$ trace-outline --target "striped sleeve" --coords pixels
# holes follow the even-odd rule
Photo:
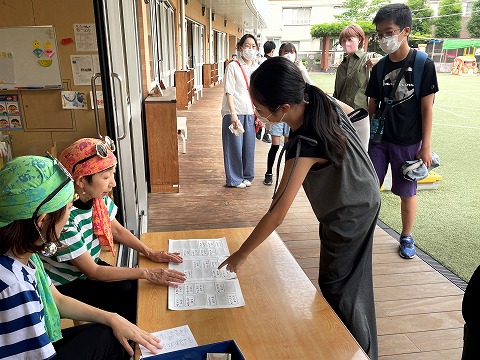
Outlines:
[[[3,261],[0,264],[0,273],[1,275],[0,286],[3,289],[0,294],[0,358],[21,359],[48,359],[54,355],[55,351],[46,332],[44,324],[44,312],[42,303],[35,287],[35,282],[32,274],[28,272],[25,268],[21,268],[17,271],[14,264],[11,270],[5,267]]]

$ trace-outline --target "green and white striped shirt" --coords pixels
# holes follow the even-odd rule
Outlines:
[[[77,203],[81,200],[77,200],[72,207],[69,219],[62,232],[60,237],[60,241],[65,247],[60,248],[54,256],[49,257],[41,256],[46,271],[56,286],[69,283],[79,278],[86,279],[86,277],[79,269],[75,267],[71,261],[87,252],[91,255],[96,263],[99,259],[101,248],[98,238],[93,234],[92,217],[92,204]],[[108,210],[111,221],[113,221],[117,212],[117,208],[113,201],[106,195],[104,199]]]

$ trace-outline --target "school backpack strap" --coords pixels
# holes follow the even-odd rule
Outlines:
[[[416,51],[416,57],[415,55],[413,74],[414,90],[418,101],[420,99],[420,95],[421,83],[423,77],[424,67],[428,56],[425,52],[421,51]]]

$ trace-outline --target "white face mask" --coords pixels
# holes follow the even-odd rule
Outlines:
[[[398,37],[403,31],[399,34],[397,35],[393,35],[390,37],[385,37],[381,39],[380,38],[379,44],[381,48],[386,54],[390,54],[398,50],[405,37],[399,43],[398,38]]]
[[[276,124],[277,123],[270,120],[269,121],[270,116],[271,116],[281,107],[279,106],[267,116],[265,117],[260,115],[257,109],[255,107],[254,111],[257,118],[259,120],[265,124],[270,125]],[[286,113],[284,113],[280,121],[282,121]]]
[[[257,55],[258,51],[254,49],[246,49],[242,50],[242,55],[246,60],[250,60],[250,61],[255,59]]]
[[[292,53],[288,53],[282,56],[288,59],[293,62],[296,60],[296,55]]]

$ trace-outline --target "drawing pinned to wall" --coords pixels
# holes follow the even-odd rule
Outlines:
[[[52,43],[50,41],[46,41],[45,44],[45,50],[43,51],[45,55],[49,58],[53,58],[52,57],[55,53],[55,52],[52,47]]]
[[[33,43],[33,53],[39,58],[41,57],[43,53],[43,49],[41,49],[40,44],[41,43],[37,40],[34,40]]]
[[[41,59],[37,60],[38,64],[42,67],[49,67],[51,66],[53,62],[52,57],[54,56],[55,52],[52,47],[52,44],[48,39],[45,43],[45,49],[42,49],[40,43],[37,39],[33,41],[33,45],[34,49],[33,52],[39,59],[43,56],[47,56],[49,58],[47,59]]]
[[[14,60],[13,53],[11,52],[4,52],[0,51],[0,84],[15,84]]]
[[[77,52],[84,51],[98,51],[97,46],[96,29],[94,23],[87,23],[83,24],[74,24],[74,29],[76,48]]]
[[[14,94],[10,95],[0,95],[0,130],[19,130],[23,129],[21,112],[20,108],[18,95]]]
[[[62,100],[62,108],[65,109],[72,109],[76,110],[81,109],[87,109],[87,101],[86,96],[84,92],[72,91],[63,91],[61,92]]]

